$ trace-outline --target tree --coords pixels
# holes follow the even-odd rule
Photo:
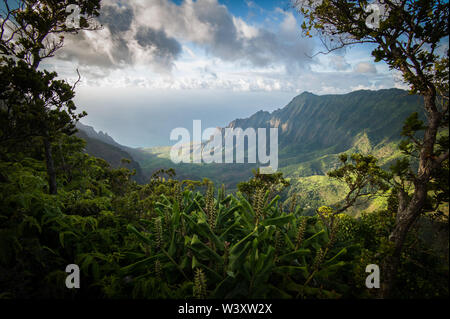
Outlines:
[[[368,199],[385,192],[389,189],[389,184],[387,181],[391,175],[377,165],[377,159],[371,155],[364,155],[355,153],[350,156],[343,154],[340,157],[340,162],[344,165],[341,167],[328,173],[329,177],[339,180],[347,185],[350,190],[344,199],[341,207],[337,207],[333,213],[335,215],[339,214],[356,204],[358,200],[365,198]]]
[[[441,44],[448,39],[449,31],[448,27],[449,9],[448,1],[432,0],[384,0],[384,2],[347,0],[295,0],[294,5],[304,15],[303,30],[307,36],[312,36],[311,32],[316,32],[326,47],[326,53],[346,47],[350,45],[368,43],[375,47],[372,52],[375,62],[384,61],[390,68],[402,74],[404,82],[410,86],[410,93],[423,96],[426,123],[422,123],[418,118],[412,117],[406,122],[402,133],[408,140],[401,145],[405,154],[417,155],[417,168],[413,167],[411,159],[401,160],[392,171],[395,175],[392,180],[398,199],[398,207],[395,226],[389,238],[393,245],[393,253],[385,262],[383,269],[384,281],[381,291],[381,297],[386,298],[390,296],[395,282],[396,269],[399,263],[402,249],[406,236],[411,227],[424,212],[427,205],[428,193],[439,170],[447,165],[449,156],[448,137],[438,140],[438,134],[441,130],[448,129],[449,81],[449,66],[448,49],[443,53]],[[407,186],[412,186],[412,190],[408,191]]]
[[[14,1],[3,0],[0,19],[0,66],[1,70],[0,121],[8,125],[0,136],[0,141],[9,144],[31,137],[41,137],[43,142],[49,182],[49,190],[52,195],[57,193],[56,175],[52,151],[52,142],[59,133],[74,134],[74,122],[86,114],[75,114],[76,107],[72,100],[74,96],[74,87],[61,80],[56,80],[57,74],[37,70],[44,59],[54,56],[57,51],[63,47],[65,33],[76,33],[82,30],[94,30],[100,28],[92,18],[99,15],[100,0],[68,0],[64,1],[48,0],[38,1],[34,0]],[[68,9],[72,8],[76,15],[74,19],[80,22],[74,23],[70,18],[73,13]]]
[[[255,175],[246,182],[242,182],[237,185],[239,191],[245,195],[248,200],[254,200],[254,196],[257,191],[261,191],[265,194],[268,190],[269,194],[268,199],[272,199],[277,193],[281,193],[286,187],[290,186],[290,182],[283,177],[283,173],[280,172],[272,174],[261,174],[259,169],[251,171]]]

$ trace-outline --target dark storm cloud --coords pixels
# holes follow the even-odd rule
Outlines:
[[[131,53],[128,46],[127,41],[123,38],[117,36],[113,36],[112,38],[113,46],[112,55],[115,62],[119,65],[128,65],[132,64],[132,60]]]
[[[102,8],[101,13],[99,17],[99,21],[102,25],[107,26],[110,30],[112,34],[116,34],[120,32],[124,32],[130,30],[131,26],[134,16],[133,10],[131,7],[124,5],[110,5]]]
[[[136,25],[134,10],[130,5],[131,3],[118,2],[110,0],[103,5],[98,21],[102,26],[103,30],[91,33],[92,37],[88,37],[86,32],[81,32],[77,35],[68,37],[66,45],[59,57],[64,60],[76,60],[82,65],[112,69],[123,68],[143,61],[136,61],[140,49],[146,51],[151,50],[152,58],[143,62],[152,64],[160,70],[171,68],[175,59],[179,56],[182,50],[181,45],[173,38],[168,37],[164,30],[155,30],[149,27]],[[135,40],[140,47],[132,46]]]
[[[141,27],[136,34],[135,37],[139,45],[145,48],[151,48],[155,49],[155,53],[158,57],[163,58],[174,58],[178,57],[182,50],[182,48],[178,41],[173,38],[168,37],[165,31],[161,30],[155,30],[151,28]]]
[[[212,36],[208,46],[213,54],[225,60],[235,60],[239,58],[239,55],[243,48],[243,43],[238,38],[238,32],[231,16],[226,7],[217,5],[217,3],[206,1],[197,1],[194,5],[195,14],[200,22],[209,26]]]

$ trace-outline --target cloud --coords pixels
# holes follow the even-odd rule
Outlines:
[[[111,0],[105,0],[98,21],[102,25],[102,29],[98,31],[81,32],[76,35],[68,36],[64,47],[58,55],[58,59],[76,61],[82,66],[97,67],[114,70],[140,65],[151,66],[153,70],[166,72],[171,70],[174,62],[182,51],[180,43],[175,39],[167,36],[166,32],[146,26],[142,26],[136,23],[135,14],[136,9],[127,2]]]
[[[335,56],[331,56],[329,60],[329,66],[335,70],[339,71],[343,71],[347,70],[351,68],[351,65],[348,63],[347,62],[344,56],[338,55],[333,55]]]
[[[299,38],[297,21],[292,13],[283,12],[283,19],[277,30],[270,30],[262,26],[255,27],[232,15],[227,8],[216,0],[186,0],[179,5],[167,0],[138,0],[132,1],[106,0],[103,5],[99,21],[103,26],[104,30],[93,32],[82,32],[78,35],[68,37],[63,53],[58,56],[62,59],[78,61],[81,65],[87,65],[112,68],[120,68],[139,65],[151,66],[155,71],[171,71],[183,52],[182,48],[186,43],[195,45],[208,56],[231,62],[259,67],[282,64],[291,72],[308,67],[313,47],[313,40]]]
[[[125,34],[130,30],[133,18],[133,11],[128,7],[123,7],[116,4],[106,3],[102,8],[98,23],[103,26],[100,30],[87,32],[82,31],[75,35],[66,36],[64,48],[58,52],[57,58],[62,60],[75,61],[82,66],[99,67],[105,69],[117,69],[132,64],[132,57]]]
[[[119,3],[108,3],[101,8],[101,13],[99,18],[99,22],[103,25],[108,27],[112,34],[116,34],[122,32],[130,30],[133,20],[134,16],[133,9],[127,5],[123,5]]]
[[[100,21],[104,26],[103,30],[92,32],[84,32],[75,37],[68,37],[66,45],[59,57],[67,61],[75,60],[79,65],[83,80],[82,85],[109,87],[138,87],[150,89],[185,90],[217,90],[222,89],[237,92],[289,92],[298,93],[305,90],[317,93],[343,93],[359,86],[370,88],[384,88],[394,86],[391,75],[381,67],[377,70],[373,64],[364,62],[368,54],[366,48],[350,56],[343,50],[332,55],[311,57],[317,50],[313,39],[301,38],[298,23],[294,13],[277,8],[266,15],[273,20],[252,24],[243,18],[232,15],[227,8],[216,0],[184,0],[180,5],[168,0],[136,0],[130,1],[104,0]],[[68,76],[76,76],[75,72]]]
[[[358,73],[369,73],[376,74],[377,72],[377,71],[374,65],[370,63],[366,62],[360,62],[355,66],[354,71]]]
[[[158,61],[160,65],[161,64],[169,67],[170,69],[172,63],[180,54],[182,50],[182,46],[178,41],[173,38],[168,37],[164,30],[155,30],[151,28],[147,27],[140,27],[135,36],[135,39],[139,45],[147,51],[151,52],[154,59]]]

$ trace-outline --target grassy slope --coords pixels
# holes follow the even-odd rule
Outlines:
[[[300,195],[299,202],[307,213],[311,213],[318,207],[325,205],[331,206],[340,202],[348,190],[347,186],[329,178],[326,173],[338,167],[339,164],[338,157],[340,153],[324,155],[312,160],[302,163],[287,166],[281,169],[285,176],[289,177],[292,186],[289,191],[289,197],[296,193]],[[383,167],[388,168],[400,155],[396,142],[382,142],[373,147],[367,135],[363,133],[356,140],[354,146],[342,153],[355,153],[372,154],[379,158],[379,162]],[[378,198],[367,203],[361,203],[357,207],[350,209],[348,213],[352,215],[358,215],[363,211],[372,211],[386,206],[384,198]]]

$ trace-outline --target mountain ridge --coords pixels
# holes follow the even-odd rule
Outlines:
[[[308,92],[304,92],[294,98],[283,108],[270,112],[260,111],[245,119],[237,119],[231,122],[228,127],[240,127],[244,129],[251,127],[277,127],[281,129],[280,136],[280,149],[291,150],[298,152],[312,150],[339,145],[343,148],[352,146],[353,138],[362,130],[366,130],[370,138],[377,143],[385,138],[400,138],[401,126],[399,119],[403,120],[413,112],[422,112],[419,97],[411,95],[406,91],[398,89],[385,89],[376,91],[360,90],[345,94],[337,95],[332,94],[319,96]],[[383,105],[387,98],[390,105],[403,106],[393,109],[388,105]],[[390,110],[392,116],[379,119],[379,114],[388,114]],[[319,119],[325,122],[328,126],[316,125]],[[292,144],[297,144],[292,149]]]
[[[146,183],[146,178],[139,163],[129,152],[130,148],[119,144],[111,137],[108,134],[101,131],[97,132],[92,126],[85,125],[80,122],[78,122],[76,126],[78,130],[76,134],[78,137],[84,139],[86,143],[85,151],[90,155],[96,157],[101,158],[108,162],[112,167],[116,168],[125,167],[131,170],[135,170],[136,174],[132,178],[137,182],[141,184]],[[130,160],[130,163],[122,162],[123,159]]]

